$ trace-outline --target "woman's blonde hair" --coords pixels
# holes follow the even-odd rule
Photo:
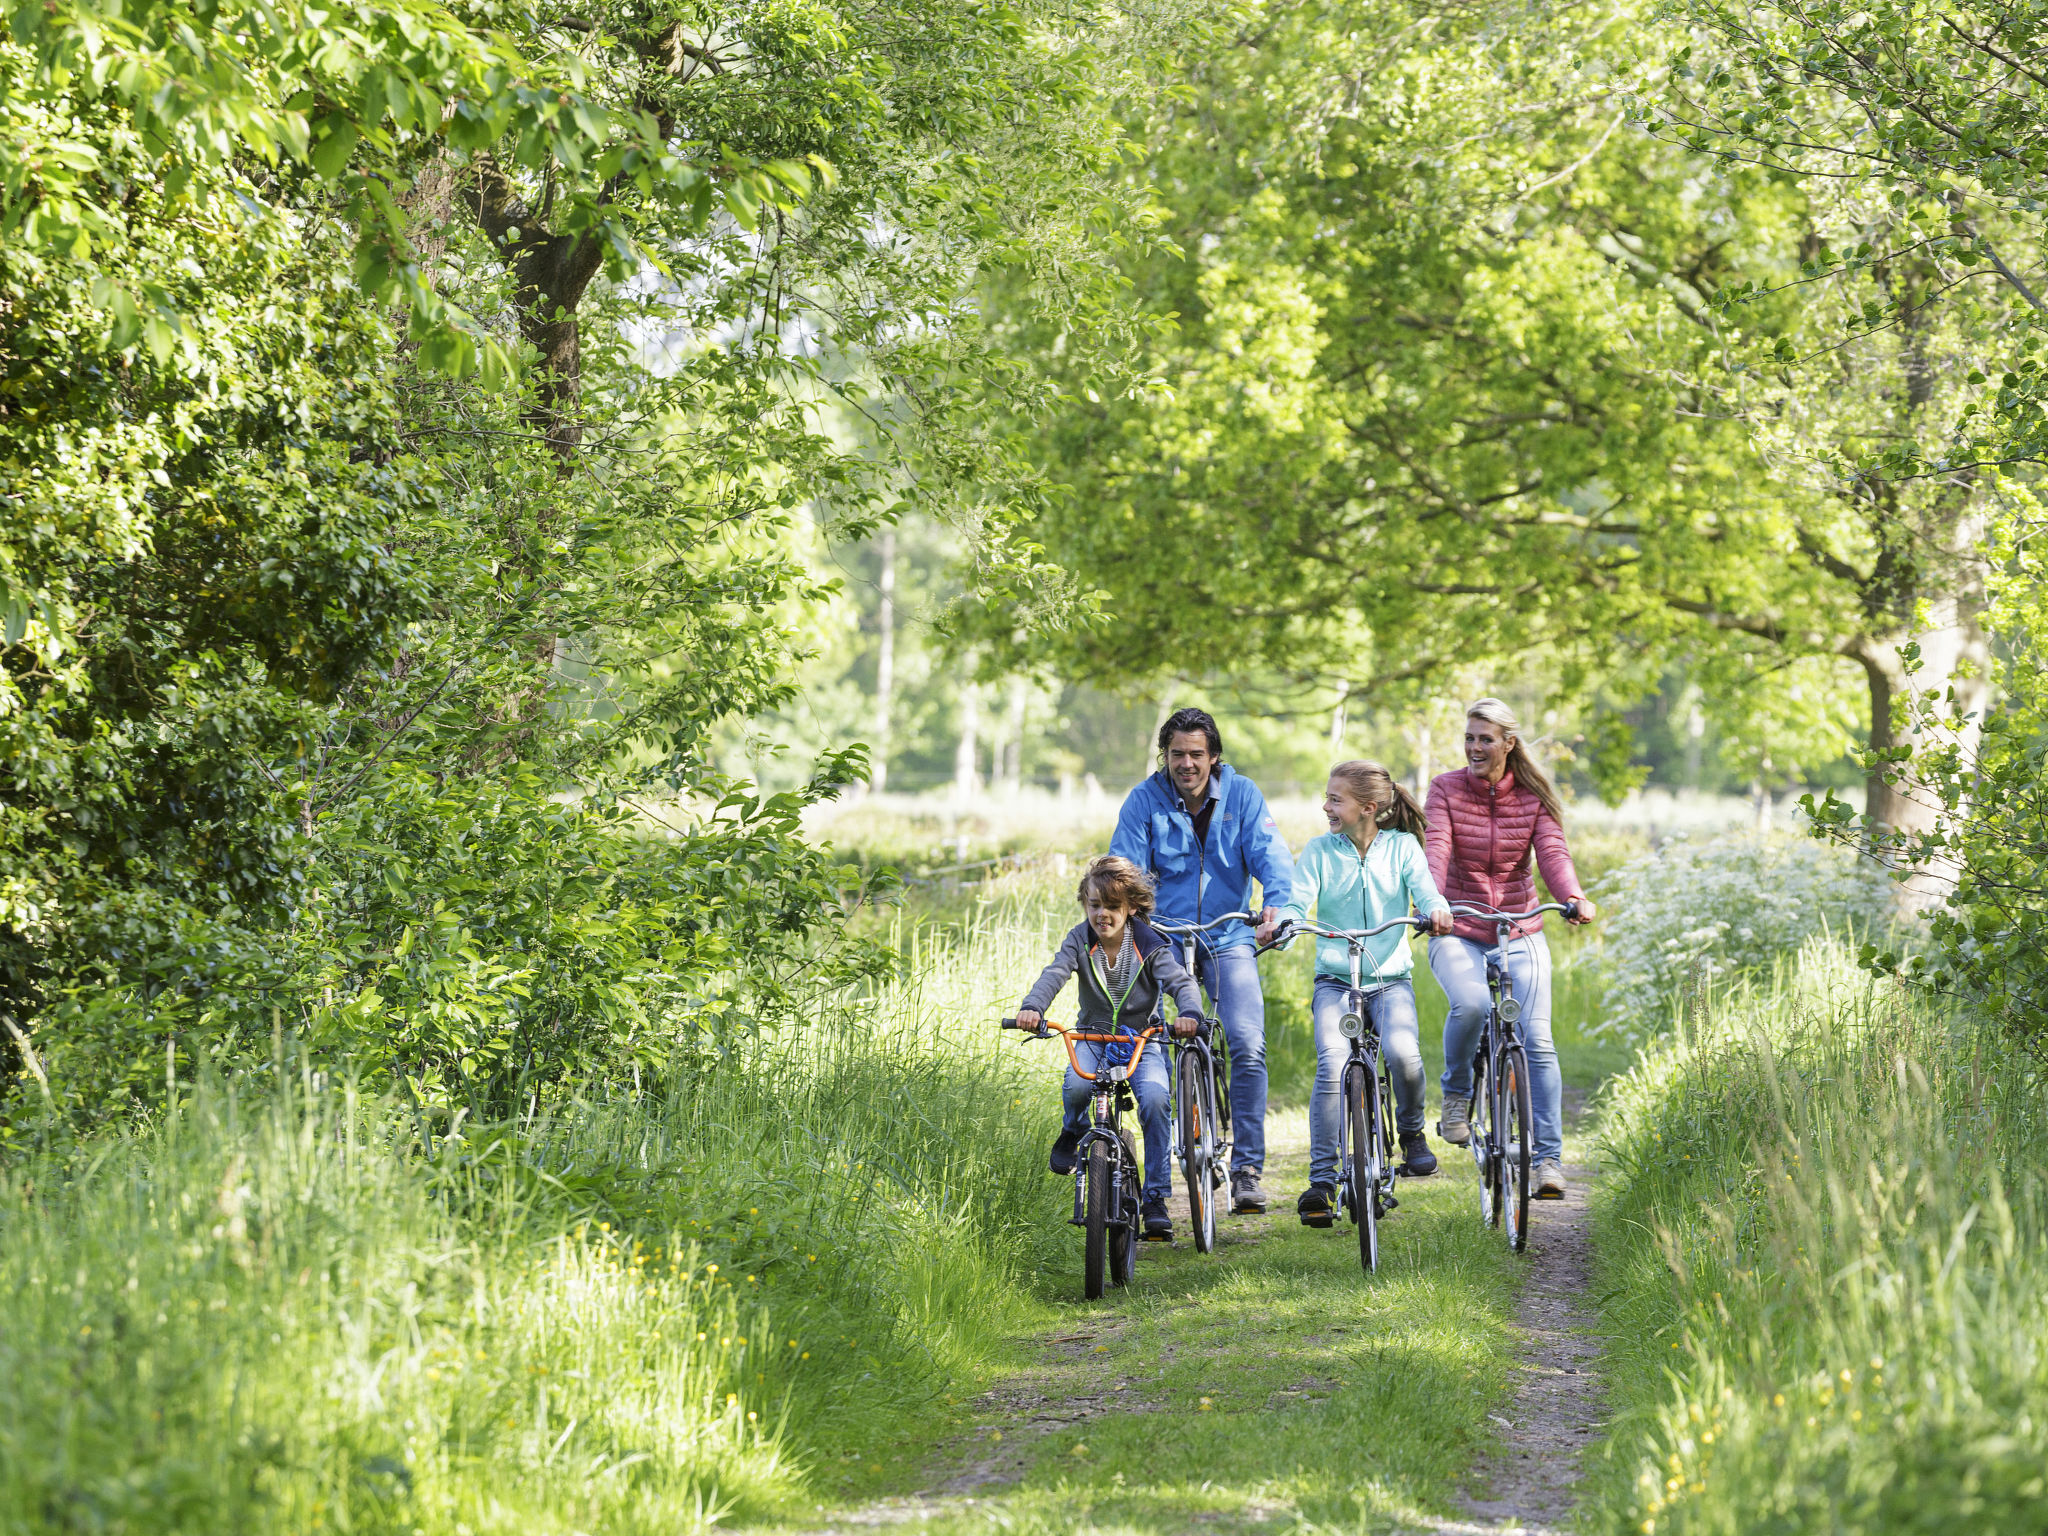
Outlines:
[[[1132,862],[1117,855],[1103,855],[1092,860],[1082,875],[1077,890],[1077,899],[1085,907],[1092,890],[1099,894],[1104,904],[1141,917],[1154,910],[1154,892],[1151,876]]]
[[[1467,706],[1466,717],[1481,719],[1500,728],[1513,740],[1506,757],[1506,766],[1518,785],[1524,786],[1534,793],[1545,811],[1562,824],[1562,804],[1550,779],[1527,752],[1519,736],[1519,722],[1510,707],[1498,698],[1486,697]]]
[[[1426,833],[1426,818],[1422,807],[1408,790],[1396,783],[1386,766],[1371,760],[1351,760],[1335,765],[1330,771],[1330,777],[1341,784],[1362,804],[1373,808],[1375,824],[1380,827],[1408,833],[1420,840]]]

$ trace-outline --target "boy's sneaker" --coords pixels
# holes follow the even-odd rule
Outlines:
[[[1411,1177],[1428,1177],[1437,1170],[1438,1160],[1429,1148],[1425,1134],[1420,1130],[1399,1132],[1399,1141],[1403,1159],[1402,1172]]]
[[[1238,1214],[1265,1214],[1269,1205],[1269,1200],[1260,1183],[1260,1170],[1246,1168],[1237,1170],[1232,1175],[1232,1193],[1233,1211]]]
[[[1073,1173],[1078,1163],[1077,1153],[1081,1132],[1064,1128],[1051,1147],[1049,1159],[1049,1171],[1055,1175],[1069,1175]]]
[[[1537,1162],[1535,1195],[1537,1199],[1558,1200],[1565,1198],[1567,1185],[1561,1163],[1554,1159],[1542,1159]]]
[[[1440,1119],[1437,1127],[1438,1135],[1448,1143],[1462,1147],[1468,1145],[1471,1137],[1470,1120],[1471,1098],[1464,1095],[1447,1095],[1444,1100]]]
[[[1148,1200],[1143,1203],[1141,1211],[1142,1240],[1149,1242],[1172,1242],[1172,1221],[1165,1202],[1161,1200]]]
[[[1313,1184],[1297,1200],[1298,1215],[1303,1225],[1318,1228],[1327,1228],[1333,1225],[1334,1220],[1333,1209],[1336,1191],[1333,1186]]]

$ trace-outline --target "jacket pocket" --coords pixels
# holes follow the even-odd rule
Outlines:
[[[1161,811],[1152,814],[1152,858],[1156,873],[1163,875],[1180,875],[1192,868],[1194,848],[1192,828],[1174,813]]]

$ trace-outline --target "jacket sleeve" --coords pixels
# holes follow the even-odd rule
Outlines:
[[[1199,1017],[1203,1016],[1202,998],[1199,989],[1169,945],[1163,944],[1149,957],[1154,975],[1164,992],[1173,997],[1180,1013]]]
[[[1141,781],[1126,796],[1120,809],[1117,824],[1110,843],[1109,853],[1126,859],[1149,873],[1152,869],[1150,831],[1151,817],[1143,805],[1145,782]]]
[[[1290,905],[1293,897],[1294,869],[1292,858],[1260,791],[1247,779],[1239,778],[1248,799],[1241,812],[1241,824],[1248,827],[1244,842],[1247,867],[1261,883],[1264,905],[1278,908]]]
[[[1556,900],[1563,902],[1575,900],[1584,894],[1560,824],[1547,810],[1540,810],[1533,834],[1533,844],[1537,862],[1545,883]]]
[[[1085,961],[1085,952],[1077,931],[1069,930],[1055,955],[1025,996],[1019,1008],[1043,1014],[1075,971]]]
[[[1411,837],[1404,849],[1404,875],[1406,890],[1416,912],[1424,916],[1449,908],[1432,876],[1427,857],[1421,846]]]
[[[1293,863],[1291,892],[1289,900],[1282,906],[1283,915],[1290,920],[1299,921],[1309,917],[1319,898],[1323,862],[1317,850],[1316,844],[1312,841],[1304,850],[1302,857]]]
[[[1425,846],[1427,873],[1439,893],[1447,882],[1453,847],[1453,813],[1449,796],[1438,779],[1432,781],[1427,796],[1425,811],[1427,825]]]

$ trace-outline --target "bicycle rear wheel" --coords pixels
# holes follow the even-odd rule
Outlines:
[[[1116,1286],[1126,1286],[1134,1276],[1139,1219],[1139,1185],[1141,1176],[1133,1142],[1128,1132],[1120,1132],[1121,1162],[1121,1177],[1118,1181],[1120,1198],[1108,1227],[1109,1281]]]
[[[1528,1242],[1533,1106],[1525,1056],[1520,1046],[1510,1045],[1503,1051],[1500,1078],[1503,1115],[1503,1144],[1506,1162],[1503,1172],[1503,1210],[1508,1239],[1514,1252],[1525,1251]]]
[[[1108,1266],[1108,1233],[1110,1213],[1110,1159],[1106,1142],[1099,1138],[1089,1143],[1085,1164],[1084,1257],[1084,1296],[1091,1301],[1103,1296]]]
[[[1180,1134],[1182,1153],[1182,1172],[1189,1205],[1190,1221],[1197,1251],[1207,1254],[1215,1247],[1215,1188],[1209,1175],[1216,1159],[1216,1137],[1210,1075],[1205,1069],[1205,1056],[1197,1048],[1182,1051],[1179,1067]]]
[[[1361,1065],[1347,1068],[1344,1093],[1349,1142],[1348,1153],[1352,1216],[1358,1232],[1362,1268],[1368,1276],[1376,1271],[1379,1260],[1380,1173],[1385,1152],[1379,1141],[1379,1119],[1376,1081]]]
[[[1498,1226],[1500,1219],[1500,1179],[1501,1163],[1496,1113],[1496,1094],[1489,1063],[1483,1054],[1475,1066],[1474,1093],[1471,1109],[1472,1120],[1471,1141],[1479,1172],[1479,1195],[1482,1221],[1489,1227]]]

